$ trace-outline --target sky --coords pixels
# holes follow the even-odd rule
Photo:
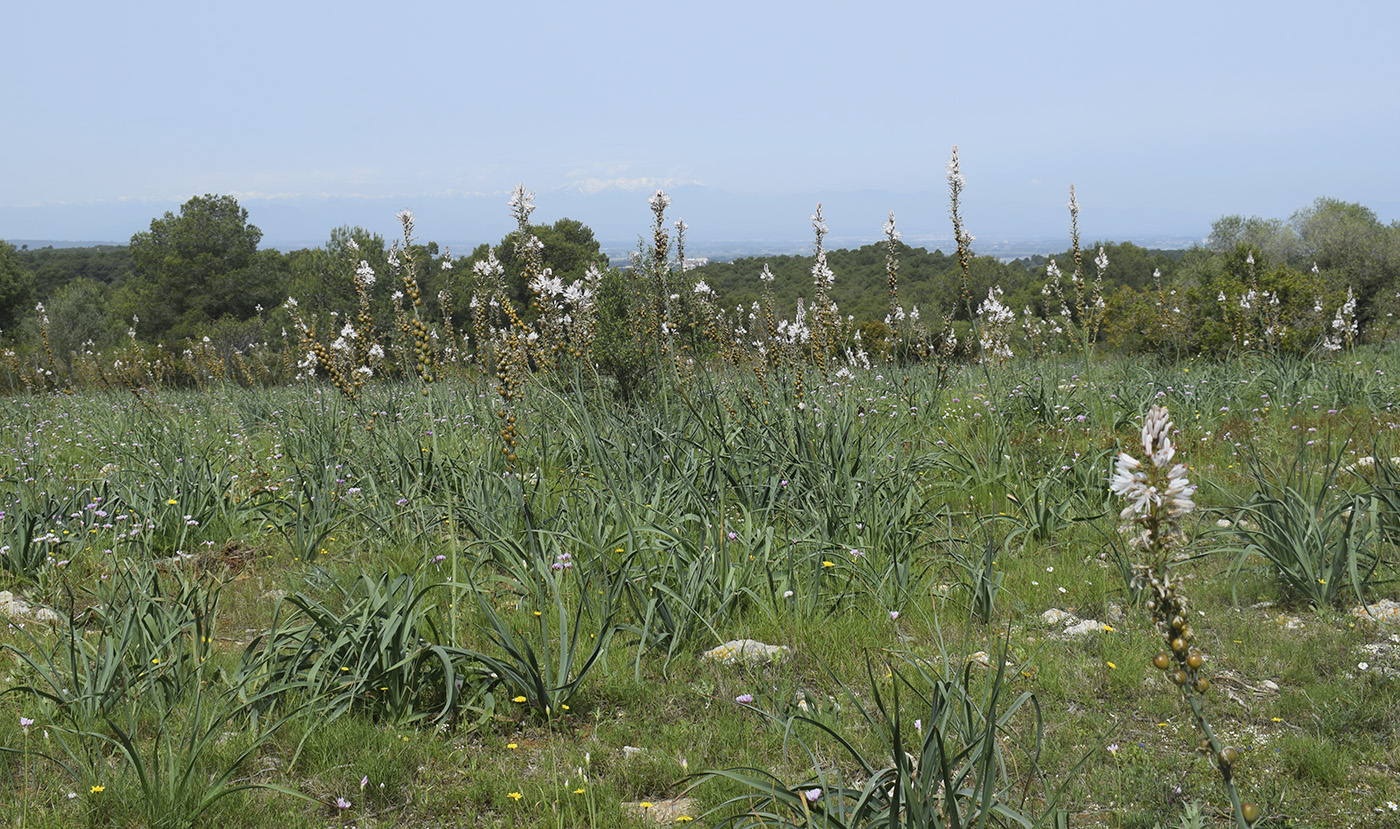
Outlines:
[[[1366,204],[1386,222],[1400,218],[1399,4],[1268,2],[829,2],[397,2],[52,2],[9,4],[0,61],[0,238],[124,240],[195,194],[234,194],[269,240],[325,240],[336,224],[359,224],[390,236],[398,207],[415,209],[421,238],[469,241],[497,239],[512,227],[504,202],[517,182],[538,193],[536,219],[577,218],[607,237],[637,238],[650,221],[645,197],[659,186],[675,192],[671,215],[685,217],[693,239],[810,237],[809,214],[820,199],[834,239],[874,237],[892,208],[906,237],[948,237],[946,162],[956,144],[967,183],[963,215],[979,239],[1068,234],[1068,187],[1076,186],[1086,238],[1208,234],[1211,221],[1228,213],[1282,218],[1324,196]]]

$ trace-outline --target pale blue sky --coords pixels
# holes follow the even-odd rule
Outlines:
[[[952,145],[962,148],[969,228],[980,237],[1031,235],[1064,226],[1068,186],[1077,185],[1087,234],[1196,233],[1225,212],[1284,217],[1322,195],[1366,203],[1388,221],[1400,215],[1400,4],[1368,2],[1069,3],[639,2],[514,3],[180,2],[70,3],[8,3],[0,62],[0,238],[93,238],[85,219],[120,200],[163,209],[205,192],[238,194],[270,239],[278,236],[276,200],[293,205],[309,196],[387,196],[411,206],[429,196],[506,193],[518,180],[540,193],[541,217],[550,218],[550,190],[587,182],[697,183],[755,205],[820,197],[838,209],[854,190],[875,191],[860,202],[902,208],[901,225],[914,233],[945,234],[944,167]],[[419,208],[424,235],[491,238],[510,223],[502,204],[500,218],[479,229],[438,226]],[[875,235],[884,216],[851,213],[832,234]],[[646,226],[644,198],[631,216],[575,215],[600,227]],[[804,233],[808,207],[779,224]],[[572,199],[571,213],[587,212],[588,200]]]

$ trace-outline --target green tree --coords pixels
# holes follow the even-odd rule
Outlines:
[[[340,226],[332,230],[329,241],[322,247],[293,251],[287,255],[289,276],[283,290],[286,295],[297,299],[305,314],[321,316],[333,311],[353,315],[358,307],[353,276],[361,261],[366,262],[376,275],[371,291],[376,321],[381,328],[390,324],[389,294],[395,289],[388,264],[388,248],[383,237],[359,227]]]
[[[125,303],[142,318],[141,332],[175,337],[194,336],[206,323],[227,315],[242,320],[254,315],[256,306],[276,303],[279,279],[286,266],[277,252],[257,250],[263,232],[247,222],[248,213],[230,196],[207,195],[190,199],[181,208],[179,217],[169,212],[151,222],[150,230],[133,235],[130,246],[137,276],[128,282]]]
[[[1383,225],[1372,210],[1361,205],[1328,198],[1319,198],[1310,206],[1295,213],[1290,221],[1300,240],[1299,260],[1294,266],[1310,269],[1314,264],[1335,283],[1353,286],[1358,297],[1357,318],[1363,330],[1380,315],[1381,303],[1400,288],[1400,227]]]
[[[57,248],[50,246],[19,251],[20,260],[34,275],[36,293],[39,299],[47,301],[64,285],[77,278],[86,278],[114,286],[124,281],[134,270],[127,245],[100,245],[88,247]]]
[[[1299,241],[1294,227],[1278,219],[1266,219],[1256,216],[1246,217],[1236,214],[1221,217],[1214,222],[1205,246],[1213,252],[1220,254],[1230,254],[1242,245],[1254,252],[1256,256],[1264,256],[1273,261],[1296,264],[1295,260],[1299,253]]]
[[[9,332],[23,318],[34,311],[34,280],[32,274],[21,265],[16,248],[0,239],[0,331]]]
[[[574,219],[561,218],[552,225],[534,225],[530,230],[543,244],[543,265],[552,271],[553,276],[562,279],[566,285],[583,276],[590,264],[596,264],[600,269],[608,267],[608,260],[590,227]],[[497,245],[491,249],[505,270],[505,280],[512,297],[522,309],[529,306],[530,292],[524,281],[522,264],[518,259],[515,249],[517,231],[508,235]],[[463,276],[470,274],[472,265],[486,258],[489,245],[481,244],[471,253],[460,272]],[[454,285],[454,293],[464,294],[465,285]],[[457,300],[464,303],[468,297],[462,294]]]
[[[116,342],[121,336],[121,322],[110,315],[109,287],[101,282],[83,276],[68,282],[57,290],[46,306],[50,322],[50,338],[56,359],[62,361],[71,374],[74,354],[82,352],[89,342],[94,350],[100,350]]]

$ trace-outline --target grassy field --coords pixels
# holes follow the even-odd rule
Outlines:
[[[12,594],[0,688],[0,821],[17,826],[443,826],[532,827],[695,825],[934,826],[966,824],[1137,827],[1235,824],[1216,748],[1202,753],[1192,698],[1232,759],[1229,777],[1270,827],[1400,826],[1400,621],[1380,604],[1400,597],[1395,543],[1400,526],[1400,353],[1391,347],[1312,361],[1259,355],[1227,362],[1023,361],[953,370],[882,368],[789,376],[696,373],[624,408],[605,389],[577,381],[529,383],[513,401],[514,463],[503,453],[498,398],[489,382],[367,383],[350,403],[331,386],[14,397],[0,400],[0,581]],[[1142,458],[1143,415],[1154,402],[1171,411],[1176,456],[1197,488],[1168,562],[1210,687],[1193,697],[1152,665],[1164,641],[1130,576],[1137,557],[1108,484],[1120,451]],[[745,637],[786,649],[777,658],[725,664],[705,651]]]

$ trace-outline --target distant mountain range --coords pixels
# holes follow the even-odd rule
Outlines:
[[[667,221],[686,220],[688,255],[719,257],[798,252],[811,248],[812,232],[809,218],[821,200],[831,247],[852,247],[878,240],[889,211],[893,209],[905,242],[914,246],[952,248],[946,193],[901,193],[870,190],[768,195],[739,194],[692,183],[667,183],[672,202]],[[417,239],[448,245],[462,252],[482,242],[496,242],[515,227],[507,207],[508,192],[390,197],[330,196],[271,197],[234,194],[263,234],[263,246],[291,249],[324,245],[335,226],[356,225],[393,239],[401,232],[394,215],[406,206],[415,212]],[[123,244],[166,211],[178,212],[181,201],[116,200],[98,202],[0,208],[0,238],[19,244],[64,246],[81,239],[83,244]],[[649,236],[652,215],[646,202],[656,183],[646,179],[600,181],[588,180],[536,195],[536,223],[570,217],[589,225],[610,255],[619,257],[635,247],[639,236]],[[1068,247],[1067,217],[1061,204],[983,204],[972,201],[964,209],[977,252],[1006,258],[1031,253],[1063,250]],[[1084,240],[1130,240],[1146,247],[1184,247],[1204,236],[1215,217],[1148,208],[1106,216],[1083,215]]]

